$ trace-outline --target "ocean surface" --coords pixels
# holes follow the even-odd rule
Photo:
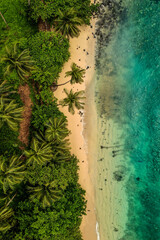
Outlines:
[[[100,10],[101,14],[100,18],[97,24],[97,30],[98,38],[97,43],[95,89],[95,101],[97,110],[98,120],[97,130],[98,136],[97,157],[95,165],[95,187],[97,219],[98,222],[97,229],[100,235],[97,239],[104,240],[160,240],[160,0],[104,0]]]

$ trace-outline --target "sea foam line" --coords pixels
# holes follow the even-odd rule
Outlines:
[[[97,240],[100,240],[99,225],[97,221],[96,223],[96,228]]]

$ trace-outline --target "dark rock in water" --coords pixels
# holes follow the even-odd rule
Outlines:
[[[103,46],[109,45],[108,44],[111,39],[112,35],[113,34],[115,29],[119,23],[124,21],[126,19],[127,13],[127,12],[124,6],[123,7],[123,3],[121,0],[118,2],[114,0],[102,0],[100,5],[98,9],[98,13],[97,14],[98,20],[96,23],[96,28],[97,44],[98,46],[97,51],[97,55],[98,55],[97,59],[100,58],[101,54],[103,51]],[[95,39],[95,35],[93,35],[94,37]]]
[[[115,230],[113,231],[118,232],[118,229],[116,228],[113,229]]]
[[[124,173],[121,171],[116,171],[112,174],[114,175],[114,179],[117,181],[122,181],[124,177]]]
[[[138,181],[140,181],[140,178],[138,177],[135,179]]]

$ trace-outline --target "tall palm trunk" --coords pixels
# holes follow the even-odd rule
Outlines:
[[[0,14],[8,29],[9,29],[9,27],[2,13],[0,11]]]

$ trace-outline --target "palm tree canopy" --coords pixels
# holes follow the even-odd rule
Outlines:
[[[55,24],[55,31],[63,33],[61,34],[68,37],[78,37],[80,32],[79,28],[77,27],[83,24],[83,20],[81,18],[77,17],[77,15],[76,11],[72,8],[71,9],[64,11],[59,10],[59,14],[57,18],[56,18],[54,22]]]
[[[53,142],[52,147],[53,145],[53,151],[55,155],[55,156],[64,155],[68,155],[70,149],[71,149],[70,145],[70,141],[68,139],[64,139],[66,140],[58,141]]]
[[[11,85],[10,87],[6,80],[4,80],[4,81],[0,83],[0,98],[3,97],[3,99],[8,101],[10,99],[6,98],[11,94],[16,92],[15,91],[11,91]]]
[[[65,138],[65,137],[69,135],[70,131],[67,128],[67,123],[66,119],[62,116],[62,117],[51,119],[50,117],[48,124],[47,122],[45,126],[47,127],[47,128],[45,132],[45,136],[46,140],[50,142],[54,140],[56,140],[60,141]]]
[[[12,221],[12,216],[13,218],[14,213],[12,209],[13,208],[7,207],[2,207],[0,210],[0,231],[3,232],[7,231],[8,230],[14,225],[14,221]]]
[[[58,199],[61,195],[61,191],[60,190],[56,190],[56,185],[54,181],[47,183],[40,186],[36,186],[28,187],[28,191],[31,193],[30,198],[33,202],[34,199],[37,199],[42,202],[42,204],[43,208],[48,207],[50,207],[52,203]]]
[[[3,190],[5,194],[6,194],[9,189],[10,189],[14,190],[16,185],[20,183],[24,179],[25,173],[25,165],[22,163],[22,159],[21,161],[18,156],[12,156],[11,159],[8,159],[4,158],[6,157],[0,156],[0,182],[2,185]]]
[[[71,78],[70,83],[72,84],[76,83],[80,83],[80,84],[85,81],[83,79],[85,72],[85,70],[81,68],[74,63],[72,63],[71,67],[71,71],[66,72],[66,76],[65,74],[66,77],[70,76]]]
[[[21,115],[23,110],[23,107],[18,107],[18,103],[17,105],[14,100],[13,100],[8,103],[7,104],[3,97],[1,97],[0,102],[0,129],[6,121],[7,125],[14,131],[18,131],[18,123],[19,123],[21,119]]]
[[[6,47],[6,53],[4,57],[2,57],[2,61],[7,63],[7,66],[5,74],[6,75],[10,74],[14,69],[15,69],[18,75],[22,80],[26,80],[26,77],[29,77],[30,74],[33,69],[34,69],[33,64],[34,62],[31,58],[29,54],[29,50],[27,49],[23,50],[20,54],[17,48],[17,44],[13,44],[15,45],[11,48]]]
[[[69,150],[71,149],[70,147],[70,143],[68,139],[64,139],[59,141],[59,140],[55,139],[57,140],[54,140],[50,142],[52,147],[52,152],[54,156],[54,158],[52,160],[57,163],[66,162],[70,160],[70,154]],[[42,132],[35,132],[34,135],[37,139],[39,141],[43,143],[46,143],[47,140],[46,139]]]
[[[52,148],[50,143],[46,143],[46,142],[41,143],[35,138],[33,138],[32,141],[31,146],[29,150],[25,150],[24,153],[27,158],[27,164],[30,164],[34,166],[37,164],[42,164],[42,165],[49,161],[53,158],[53,153]]]
[[[84,109],[84,104],[86,103],[80,101],[86,98],[82,96],[84,93],[84,91],[81,91],[74,93],[71,88],[70,92],[67,91],[67,89],[64,89],[65,94],[66,92],[67,97],[60,101],[60,104],[63,106],[68,106],[68,111],[72,114],[76,113],[75,112],[74,107],[78,109],[78,110],[80,109]]]

